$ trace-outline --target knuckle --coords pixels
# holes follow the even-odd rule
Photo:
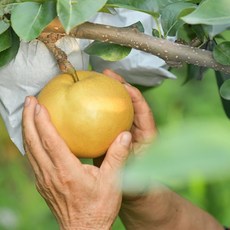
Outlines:
[[[123,152],[118,154],[113,154],[112,157],[112,162],[113,162],[118,165],[119,165],[123,162],[125,162],[127,158],[127,154],[125,153],[129,150],[124,149],[126,150],[121,151]]]
[[[68,186],[72,184],[74,181],[73,177],[65,172],[66,171],[60,170],[58,174],[58,180],[61,186],[65,186],[69,185]]]
[[[145,101],[145,99],[140,91],[140,90],[135,87],[133,87],[134,95],[135,95],[134,100],[135,101]]]
[[[41,178],[40,176],[36,176],[36,180],[35,185],[37,190],[40,194],[47,193],[49,190],[50,192],[50,190],[52,186],[51,178],[48,176],[45,175]]]
[[[37,180],[35,183],[35,186],[38,192],[41,194],[42,192],[41,186],[39,182]]]
[[[43,148],[47,151],[53,151],[56,147],[57,142],[56,144],[55,142],[51,137],[47,136],[44,137],[41,137],[41,141]]]
[[[24,148],[26,152],[29,152],[33,145],[33,141],[32,137],[26,137],[24,134],[23,138],[23,142]]]

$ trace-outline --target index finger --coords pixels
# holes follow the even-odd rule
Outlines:
[[[41,167],[45,165],[49,165],[52,163],[49,158],[46,154],[42,154],[43,150],[42,145],[41,147],[40,139],[37,132],[34,121],[34,109],[37,103],[36,99],[33,97],[27,97],[25,103],[22,116],[22,124],[23,140],[25,151],[31,165],[35,172],[36,172],[40,171]]]
[[[59,167],[66,166],[70,166],[74,164],[74,166],[76,170],[82,168],[82,165],[80,161],[70,150],[53,125],[50,119],[48,112],[45,107],[39,104],[38,103],[35,109],[35,115],[34,120],[38,135],[39,136],[42,147],[51,160],[54,164],[55,166]]]
[[[143,140],[151,140],[156,134],[156,128],[154,119],[152,111],[149,106],[145,99],[141,93],[138,89],[130,85],[125,84],[125,86],[128,92],[131,97],[134,109],[134,125],[137,133],[138,130],[140,134],[141,133]]]
[[[139,90],[136,88],[127,83],[122,77],[111,70],[106,68],[103,72],[104,74],[117,80],[124,84],[132,100],[135,115],[134,118],[134,122],[135,128],[139,130],[145,139],[151,139],[155,136],[156,132],[156,128],[152,112],[150,108],[145,99]]]

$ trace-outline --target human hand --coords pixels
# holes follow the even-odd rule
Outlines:
[[[111,70],[107,69],[103,71],[103,73],[108,76],[114,78],[122,83],[124,83],[127,90],[132,100],[133,105],[134,109],[134,121],[131,129],[132,137],[132,147],[135,155],[141,152],[144,148],[150,144],[156,135],[157,132],[152,112],[150,108],[145,99],[139,90],[136,88],[127,83],[122,77]]]
[[[52,124],[47,111],[43,106],[38,104],[36,98],[32,97],[27,97],[23,112],[23,122],[22,124],[25,150],[36,179],[36,186],[38,190],[47,203],[52,212],[56,217],[61,229],[109,229],[116,217],[119,211],[122,197],[121,193],[119,171],[128,156],[131,139],[130,132],[124,132],[119,135],[110,147],[100,167],[101,168],[91,165],[84,165],[73,155]]]
[[[158,230],[175,229],[180,230],[185,229],[190,230],[194,229],[198,230],[205,229],[220,230],[224,228],[211,216],[207,213],[183,198],[163,185],[151,190],[146,190],[142,193],[132,193],[132,195],[123,195],[121,208],[119,214],[127,230],[131,229],[140,230],[144,229],[147,230],[152,230],[156,229]],[[138,89],[126,83],[122,77],[110,70],[105,70],[104,74],[114,78],[125,84],[127,90],[131,96],[134,108],[134,122],[131,131],[133,139],[132,141],[134,153],[140,155],[140,151],[141,151],[150,144],[156,135],[156,129],[153,116],[148,105]]]
[[[140,229],[147,226],[149,230],[153,227],[154,222],[158,222],[158,220],[164,220],[165,216],[168,215],[166,210],[167,210],[169,198],[168,194],[165,189],[160,191],[150,192],[150,194],[142,193],[145,188],[140,188],[140,192],[134,192],[131,194],[123,194],[122,204],[120,212],[120,216],[127,228],[128,229],[132,229],[141,227]],[[136,88],[126,83],[124,79],[119,75],[108,69],[106,69],[103,73],[108,76],[114,78],[119,81],[125,84],[125,86],[132,100],[134,109],[134,120],[133,125],[131,129],[132,137],[132,147],[135,157],[140,155],[144,150],[153,140],[157,133],[155,124],[152,112],[140,91]],[[137,219],[139,220],[137,226],[135,221]],[[148,216],[153,214],[154,219]],[[149,210],[154,206],[154,210]],[[144,226],[143,223],[148,223]],[[166,212],[162,212],[163,209]],[[151,228],[148,227],[152,226]]]

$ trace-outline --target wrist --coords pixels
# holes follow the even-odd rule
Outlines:
[[[160,188],[152,191],[148,193],[136,196],[129,196],[124,198],[122,204],[120,212],[120,216],[124,224],[128,226],[133,226],[128,229],[143,229],[143,226],[145,226],[145,229],[165,229],[162,227],[171,225],[178,216],[178,212],[175,211],[175,205],[173,204],[174,200],[174,193],[166,188]]]
[[[74,221],[66,220],[57,221],[59,222],[60,230],[107,230],[111,229],[112,223],[113,225],[114,220],[108,217],[104,217],[102,216],[93,218],[89,216],[85,216],[81,218],[77,217]]]

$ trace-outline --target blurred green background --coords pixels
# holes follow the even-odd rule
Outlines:
[[[11,142],[5,129],[3,122],[0,120],[0,216],[0,230],[25,230],[29,229],[38,230],[52,230],[59,229],[56,221],[43,200],[35,189],[33,175],[26,158],[22,156]],[[214,75],[212,71],[208,71],[202,81],[193,80],[184,85],[186,69],[186,67],[174,71],[179,78],[176,80],[167,80],[159,87],[150,89],[144,88],[140,88],[153,110],[158,128],[164,127],[176,121],[187,122],[191,119],[199,119],[203,118],[210,121],[210,127],[214,119],[221,119],[229,125],[229,121],[224,113],[219,96]],[[184,187],[176,190],[180,194],[206,210],[216,217],[222,224],[230,225],[230,211],[229,207],[230,201],[230,181],[220,181],[211,184],[199,179],[199,181],[191,179]],[[119,230],[125,229],[118,218],[112,229]]]

